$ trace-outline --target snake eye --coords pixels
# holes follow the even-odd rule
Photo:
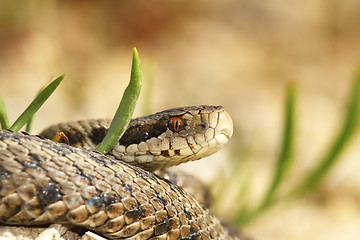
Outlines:
[[[173,117],[169,120],[169,124],[168,125],[170,130],[175,131],[173,132],[178,132],[182,130],[184,128],[184,124],[183,120],[179,117]]]

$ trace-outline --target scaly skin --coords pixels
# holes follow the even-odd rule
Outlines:
[[[9,225],[38,225],[52,223],[69,223],[87,228],[108,237],[118,239],[233,239],[219,221],[209,210],[204,208],[193,196],[185,192],[178,186],[150,172],[123,162],[117,159],[83,149],[55,142],[26,134],[0,130],[0,222]],[[174,136],[177,140],[180,134]]]

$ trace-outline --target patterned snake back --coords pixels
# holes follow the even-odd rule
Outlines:
[[[65,131],[70,143],[81,148],[55,142],[26,134],[0,130],[0,223],[15,225],[36,225],[52,223],[69,223],[87,228],[111,238],[122,239],[233,239],[217,218],[190,195],[174,184],[148,171],[173,165],[171,157],[175,157],[176,163],[202,158],[219,149],[219,145],[223,145],[232,134],[232,124],[229,115],[220,107],[201,106],[197,108],[194,107],[170,110],[133,121],[128,130],[110,156],[106,156],[87,150],[92,148],[106,131],[106,124],[98,124],[96,128],[89,123],[87,128],[78,123],[69,124],[70,128],[52,127],[46,132],[53,136],[51,132]],[[139,138],[133,136],[139,127],[148,132]],[[145,170],[131,165],[125,162],[138,164],[145,163]],[[155,127],[150,123],[158,117]],[[140,157],[144,153],[152,159]],[[140,153],[134,153],[135,144]],[[150,165],[154,160],[155,166]],[[147,144],[147,148],[142,145]]]

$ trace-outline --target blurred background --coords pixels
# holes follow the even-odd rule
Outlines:
[[[135,114],[139,116],[150,110],[144,107],[148,103],[153,112],[180,106],[205,104],[224,105],[233,117],[235,128],[234,141],[210,159],[184,165],[181,169],[192,172],[207,182],[214,182],[219,173],[225,174],[232,167],[228,163],[230,149],[241,148],[248,159],[251,197],[255,201],[261,196],[269,183],[280,144],[283,114],[287,84],[295,81],[298,93],[296,117],[297,121],[295,159],[296,163],[288,182],[295,182],[304,175],[325,150],[340,125],[347,102],[355,69],[359,65],[360,41],[360,2],[355,0],[270,1],[248,0],[149,1],[141,0],[126,1],[64,0],[32,1],[0,0],[0,94],[4,99],[12,121],[22,112],[43,85],[61,74],[67,75],[61,85],[36,116],[34,131],[38,132],[46,126],[63,121],[93,118],[112,117],[129,79],[133,46],[138,48],[143,68],[143,92]],[[359,176],[360,137],[357,133],[339,161],[318,191],[310,197],[277,205],[244,227],[243,231],[255,239],[328,239],[360,239],[360,180]],[[231,210],[217,206],[217,213],[225,218],[231,218]]]

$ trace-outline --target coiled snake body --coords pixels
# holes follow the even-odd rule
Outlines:
[[[44,131],[41,135],[52,139],[57,132],[64,132],[74,147],[23,133],[0,130],[0,222],[9,225],[38,225],[52,223],[69,223],[87,228],[110,238],[121,239],[233,239],[215,216],[193,197],[174,184],[156,175],[152,171],[206,156],[218,150],[232,136],[232,124],[230,116],[222,107],[206,106],[196,106],[169,110],[145,117],[132,120],[130,126],[117,145],[107,156],[91,151],[99,143],[106,131],[109,122],[101,120],[84,121],[55,125]]]

